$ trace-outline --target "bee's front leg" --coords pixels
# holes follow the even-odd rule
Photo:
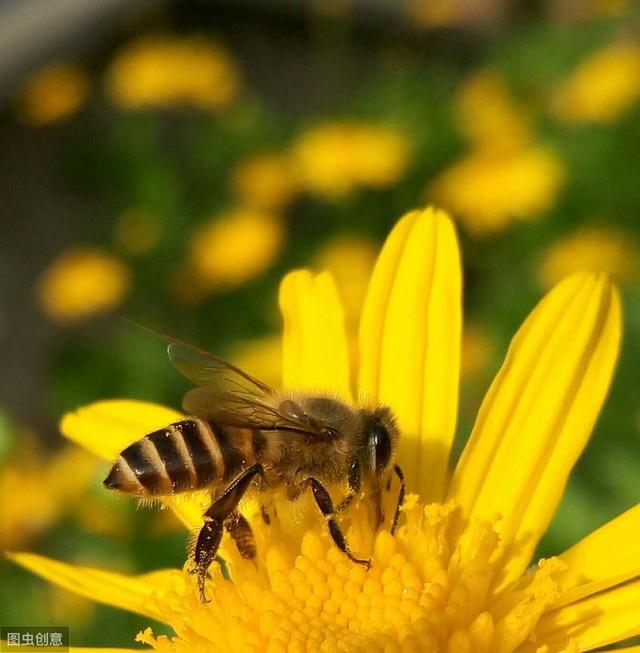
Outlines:
[[[240,473],[228,486],[204,514],[204,524],[198,536],[194,552],[194,567],[191,572],[197,574],[200,599],[202,603],[208,602],[205,591],[206,576],[208,569],[215,557],[221,541],[225,520],[233,514],[236,527],[242,528],[246,521],[235,517],[235,511],[240,500],[257,474],[262,472],[261,465],[255,464]]]
[[[305,482],[311,487],[314,498],[318,507],[323,515],[327,520],[327,524],[331,537],[338,548],[353,562],[364,565],[368,570],[371,565],[371,559],[360,559],[355,557],[352,553],[348,545],[346,538],[334,516],[336,512],[330,495],[326,488],[315,478],[310,478]]]
[[[400,466],[397,463],[394,467],[394,472],[398,477],[400,481],[400,490],[398,496],[396,508],[392,525],[390,531],[393,536],[397,528],[401,508],[404,502],[405,492],[406,491],[405,478]]]

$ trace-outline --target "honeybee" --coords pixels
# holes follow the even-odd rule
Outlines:
[[[381,496],[383,486],[390,483],[392,472],[400,479],[400,486],[396,508],[390,527],[392,534],[396,529],[405,491],[403,472],[395,462],[399,431],[392,413],[388,407],[355,408],[332,397],[279,393],[242,370],[214,355],[170,337],[161,335],[168,343],[168,356],[175,368],[197,386],[186,393],[182,404],[189,417],[146,435],[121,452],[104,482],[105,487],[146,498],[164,496],[206,488],[211,490],[212,503],[203,516],[204,522],[195,543],[192,572],[197,575],[200,600],[206,603],[205,582],[208,569],[215,557],[225,529],[232,538],[243,558],[255,558],[256,549],[249,523],[237,509],[239,501],[253,483],[257,492],[284,487],[287,498],[293,500],[309,489],[335,543],[351,561],[369,567],[372,561],[354,556],[336,518],[358,495],[363,494],[373,500],[378,528],[384,519]],[[346,482],[348,492],[335,504],[326,486]],[[270,517],[263,507],[263,518],[268,524]]]

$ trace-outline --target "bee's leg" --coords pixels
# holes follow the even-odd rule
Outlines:
[[[209,601],[206,596],[205,591],[205,583],[207,570],[216,556],[221,541],[223,530],[223,524],[222,520],[209,517],[205,515],[204,520],[205,522],[200,531],[195,545],[194,558],[195,565],[189,572],[197,574],[199,594],[201,603],[205,603]]]
[[[256,547],[251,526],[245,517],[236,510],[234,510],[225,521],[225,528],[234,541],[239,552],[242,558],[247,559],[253,559],[256,555]]]
[[[348,478],[348,492],[346,496],[335,508],[335,513],[338,513],[345,509],[350,504],[360,491],[361,481],[361,470],[360,463],[358,458],[353,458],[350,466]]]
[[[191,573],[197,573],[200,598],[202,603],[208,602],[205,592],[205,583],[207,571],[215,556],[221,541],[225,520],[234,512],[241,498],[256,475],[262,471],[261,465],[255,464],[245,470],[235,478],[204,514],[204,524],[201,529],[196,544],[194,554],[195,566]]]
[[[371,559],[360,559],[355,557],[351,552],[344,535],[338,523],[335,518],[335,512],[332,500],[326,488],[315,478],[308,478],[307,483],[311,486],[314,498],[318,507],[327,521],[329,531],[335,543],[342,552],[346,554],[349,559],[356,563],[364,565],[369,569],[371,564]]]
[[[401,506],[403,505],[404,501],[406,487],[404,475],[400,467],[396,464],[394,467],[394,471],[398,477],[400,481],[401,485],[394,517],[390,531],[393,536],[397,528],[400,512]]]

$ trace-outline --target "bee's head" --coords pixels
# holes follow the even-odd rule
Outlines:
[[[399,432],[393,415],[390,409],[385,406],[380,406],[374,409],[362,411],[364,432],[366,439],[366,454],[368,471],[372,477],[379,480],[385,476],[392,466],[395,459]]]

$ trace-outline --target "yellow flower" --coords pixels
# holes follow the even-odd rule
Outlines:
[[[584,227],[550,246],[545,252],[538,271],[539,282],[545,287],[549,287],[568,274],[579,271],[604,271],[619,282],[637,284],[640,280],[640,252],[631,234],[615,227]]]
[[[562,164],[554,150],[534,142],[529,116],[516,103],[510,95],[505,79],[494,69],[482,69],[470,76],[461,86],[456,96],[455,113],[459,127],[471,146],[471,150],[432,181],[427,190],[430,197],[458,216],[467,230],[477,236],[489,235],[503,230],[515,221],[534,219],[552,207],[566,177]]]
[[[640,95],[640,46],[630,42],[617,42],[609,45],[593,54],[582,63],[572,75],[562,82],[556,92],[552,106],[554,113],[561,119],[568,122],[586,122],[609,123],[616,121],[635,103]]]
[[[535,219],[552,207],[561,188],[565,177],[563,166],[555,152],[547,147],[533,145],[504,152],[495,152],[485,148],[472,152],[446,170],[430,184],[428,191],[429,195],[459,217],[464,226],[472,233],[478,236],[488,235],[502,230],[515,221]]]
[[[476,72],[465,81],[457,92],[455,103],[455,116],[462,132],[470,143],[477,147],[486,147],[493,151],[513,148],[527,144],[531,137],[529,119],[522,109],[516,105],[510,94],[505,80],[497,70],[483,69]]]
[[[329,122],[312,128],[302,134],[294,145],[293,152],[295,169],[301,186],[308,191],[330,199],[341,198],[361,186],[376,188],[389,186],[398,181],[406,169],[409,162],[409,142],[401,132],[389,126],[342,122]]]
[[[4,550],[28,545],[61,518],[70,515],[84,494],[97,467],[96,460],[76,448],[67,447],[54,454],[47,454],[36,444],[23,437],[21,443],[0,468],[0,495],[4,498],[0,503],[0,549]]]
[[[244,160],[234,170],[232,176],[232,187],[241,204],[267,210],[278,210],[285,206],[292,198],[297,189],[297,183],[289,155],[273,152],[255,155]]]
[[[66,63],[55,63],[42,70],[29,79],[18,95],[16,108],[19,119],[30,125],[41,126],[57,122],[69,117],[76,113],[85,102],[88,97],[90,89],[90,82],[86,73],[78,66]]]
[[[179,105],[189,105],[204,109],[218,108],[229,104],[237,95],[239,88],[239,74],[229,56],[219,45],[201,36],[182,37],[157,35],[145,37],[128,45],[116,56],[107,73],[106,88],[111,100],[118,106],[125,109],[136,109],[142,107],[163,107]]]
[[[577,274],[562,281],[538,305],[515,336],[503,366],[489,390],[468,443],[450,478],[447,462],[456,426],[461,329],[461,269],[454,228],[445,213],[428,209],[407,214],[392,231],[375,266],[362,313],[357,387],[352,395],[346,341],[337,294],[330,275],[296,271],[284,278],[279,299],[284,316],[284,386],[319,390],[392,406],[402,430],[399,458],[412,493],[405,502],[400,527],[394,537],[384,528],[374,534],[366,518],[366,502],[356,503],[343,520],[353,551],[374,556],[371,570],[351,563],[335,548],[312,506],[281,501],[269,526],[264,523],[253,500],[244,509],[256,536],[258,555],[254,562],[243,560],[228,537],[220,548],[232,579],[227,581],[215,563],[208,586],[211,604],[200,605],[193,577],[177,569],[133,577],[64,563],[29,554],[14,554],[13,559],[44,577],[81,594],[170,624],[176,635],[155,637],[149,628],[137,637],[159,650],[180,652],[231,651],[411,651],[431,653],[565,653],[598,649],[640,634],[640,549],[635,545],[640,534],[640,504],[558,556],[530,567],[531,557],[559,502],[573,465],[585,446],[609,386],[619,347],[622,315],[618,293],[602,274]],[[65,416],[61,428],[67,436],[110,460],[130,442],[180,416],[155,404],[106,400]],[[197,527],[201,521],[198,503],[168,499],[187,526]]]
[[[97,248],[85,247],[77,247],[62,251],[44,272],[37,286],[38,298],[43,312],[52,320],[62,323],[72,323],[112,309],[122,302],[129,290],[131,284],[130,271],[121,261],[110,254]]]
[[[206,289],[235,286],[259,275],[271,265],[280,252],[285,236],[283,224],[279,216],[254,209],[246,208],[232,211],[198,227],[192,234],[187,259],[197,281]]]

